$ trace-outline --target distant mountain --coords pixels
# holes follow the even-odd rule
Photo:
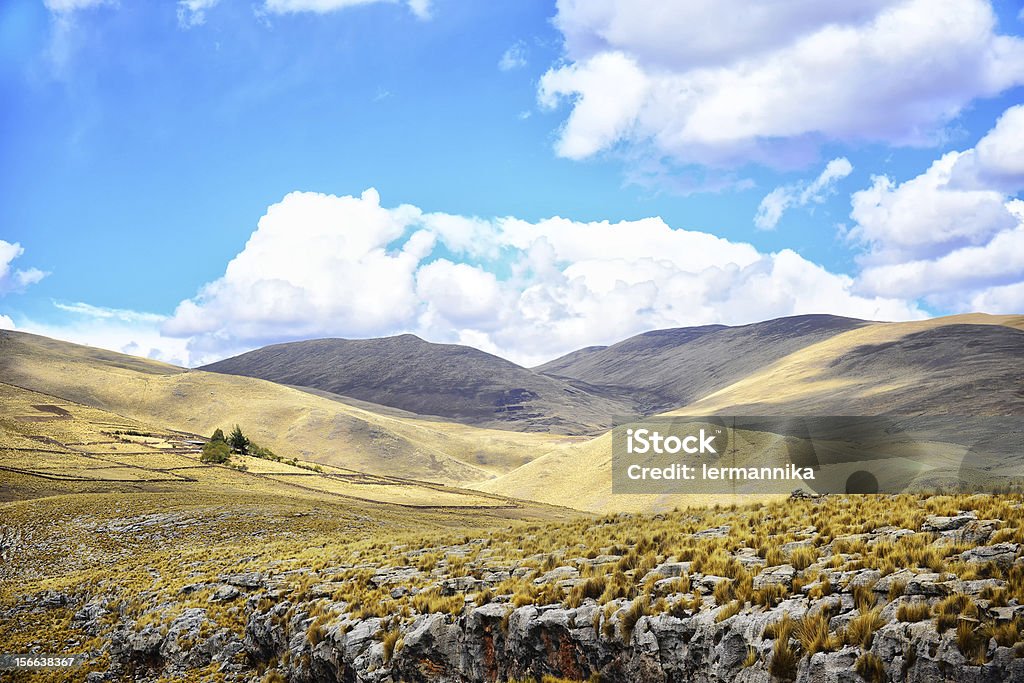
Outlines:
[[[630,404],[605,395],[596,395],[562,380],[533,371],[471,347],[427,342],[411,334],[366,340],[324,339],[272,345],[202,367],[206,371],[260,378],[283,384],[306,387],[405,410],[421,415],[436,416],[478,426],[572,434],[596,433],[609,427],[614,416],[631,412]]]
[[[590,439],[557,433],[594,434],[614,417],[630,410],[695,415],[759,414],[764,415],[1024,415],[1024,316],[971,314],[913,322],[874,323],[827,316],[799,316],[739,327],[710,326],[649,332],[611,346],[583,349],[532,371],[472,348],[428,343],[412,336],[360,341],[324,340],[272,346],[213,365],[220,373],[191,370],[18,332],[0,331],[0,381],[184,432],[204,434],[239,423],[257,441],[282,454],[382,476],[404,476],[596,511],[657,510],[701,502],[685,496],[611,495],[610,435]],[[254,373],[274,381],[236,375]]]
[[[678,382],[681,397],[692,391],[698,399],[678,405],[666,414],[691,415],[872,415],[888,413],[902,415],[1024,415],[1024,316],[968,314],[906,323],[863,323],[825,316],[784,319],[738,328],[697,328],[640,335],[602,350],[569,356],[541,367],[577,374],[593,382],[593,390],[600,390],[601,371],[614,381],[619,392],[632,380],[634,386],[663,388],[667,392]],[[611,490],[611,437],[607,435],[550,452],[498,478],[476,485],[481,490],[546,502],[572,500],[575,507],[600,512],[665,510],[675,506],[708,504],[707,496],[612,495]],[[795,344],[786,334],[786,320],[796,320],[797,342],[822,333],[823,338],[780,357],[777,348]],[[735,377],[740,368],[746,372],[725,386],[715,386],[722,380],[706,370],[717,357],[721,374]],[[663,342],[672,337],[689,340],[676,347]],[[746,329],[750,339],[728,334]],[[727,504],[732,500],[722,495],[712,502]],[[645,368],[631,377],[628,368]],[[665,376],[658,382],[658,362]],[[691,388],[692,377],[704,384]],[[837,327],[848,327],[845,331],[828,333]]]
[[[678,408],[723,388],[781,358],[826,339],[868,324],[864,321],[829,315],[804,315],[733,327],[718,325],[658,330],[641,334],[607,347],[593,347],[574,352],[535,368],[537,372],[568,382],[589,392],[627,403],[638,413],[651,414]]]
[[[680,414],[711,414],[870,415],[888,413],[908,415],[1024,415],[1024,316],[992,316],[973,314],[906,323],[874,323],[825,340],[763,366],[737,382],[672,411]]]

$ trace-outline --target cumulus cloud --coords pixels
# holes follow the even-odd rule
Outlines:
[[[858,3],[820,3],[809,0],[755,5],[737,0],[714,3],[692,0],[669,3],[651,0],[559,0],[555,23],[564,35],[567,62],[551,69],[539,80],[538,101],[549,109],[568,99],[572,107],[555,144],[558,155],[577,160],[624,146],[681,163],[732,167],[754,162],[783,168],[808,163],[825,141],[877,141],[900,145],[928,145],[942,136],[944,126],[975,98],[990,96],[1024,82],[1024,39],[996,34],[996,16],[987,0],[874,0]]]
[[[864,246],[857,291],[877,295],[922,298],[936,306],[953,310],[985,310],[991,312],[1019,312],[1024,309],[1020,283],[1024,281],[1024,202],[1012,197],[1024,188],[1024,169],[1018,156],[1024,136],[1024,105],[1009,108],[973,149],[949,152],[933,162],[925,172],[900,184],[885,176],[875,176],[870,187],[853,194],[851,216],[855,222],[847,237]]]
[[[177,10],[177,17],[180,28],[190,28],[204,24],[206,19],[206,12],[218,4],[220,0],[179,0]]]
[[[15,324],[12,319],[8,316],[0,314],[0,330],[15,330],[16,328]]]
[[[785,211],[795,206],[805,206],[811,202],[820,203],[833,192],[836,183],[850,174],[853,169],[852,164],[843,156],[830,161],[818,177],[808,183],[798,183],[777,187],[762,199],[754,219],[755,226],[762,230],[770,230],[775,228]]]
[[[1024,105],[1018,105],[1008,109],[1001,115],[993,129],[980,140],[974,149],[963,154],[957,163],[953,183],[959,187],[988,188],[997,189],[1008,194],[1014,194],[1024,187]]]
[[[432,15],[432,4],[431,0],[408,0],[408,4],[409,8],[415,16],[422,20],[430,19]]]
[[[308,12],[323,14],[329,13],[360,5],[371,4],[388,0],[265,0],[264,9],[269,12],[277,14]],[[431,0],[407,0],[406,2],[411,12],[418,18],[424,20],[431,18]]]
[[[187,341],[191,362],[204,362],[248,348],[281,340],[322,336],[364,337],[413,332],[432,340],[468,343],[526,364],[537,363],[581,346],[615,341],[652,328],[713,323],[744,323],[771,317],[812,312],[828,312],[877,319],[909,319],[924,315],[914,304],[889,297],[856,295],[852,278],[830,272],[789,250],[769,253],[704,232],[671,227],[659,218],[620,222],[580,222],[558,217],[533,222],[511,217],[487,219],[421,211],[413,206],[383,207],[374,189],[357,197],[295,192],[269,208],[243,249],[228,265],[223,276],[204,286],[196,297],[182,302],[161,332]]]
[[[25,269],[16,269],[11,266],[12,262],[23,254],[24,250],[19,243],[10,243],[0,239],[0,296],[8,293],[24,291],[27,287],[40,281],[48,274],[36,268],[32,267]]]
[[[498,63],[499,69],[503,71],[509,71],[524,67],[527,63],[525,45],[521,40],[507,49],[503,54]]]
[[[227,266],[224,276],[205,286],[196,298],[182,303],[164,329],[169,335],[198,336],[198,342],[219,346],[222,337],[255,340],[275,338],[285,329],[297,337],[341,329],[358,336],[370,336],[399,328],[402,323],[415,315],[418,304],[414,291],[415,269],[433,247],[434,235],[424,229],[405,236],[406,230],[422,213],[414,207],[381,208],[376,190],[368,190],[360,197],[336,197],[313,193],[293,193],[269,208],[243,250]]]
[[[445,259],[438,259],[419,268],[416,277],[416,294],[426,309],[421,316],[421,321],[429,326],[435,321],[443,321],[464,327],[489,327],[496,321],[503,306],[506,302],[496,277],[488,271],[463,263],[454,263]]]

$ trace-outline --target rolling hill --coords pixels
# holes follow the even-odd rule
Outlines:
[[[748,414],[871,415],[887,413],[910,415],[1024,415],[1024,316],[995,316],[971,314],[904,323],[872,323],[813,344],[771,363],[733,383],[670,411],[676,414]]]
[[[620,413],[623,405],[650,410],[667,406],[660,414],[865,415],[888,413],[915,415],[1024,415],[1024,317],[973,314],[906,323],[872,323],[828,316],[801,316],[740,327],[711,326],[646,333],[609,347],[585,349],[531,371],[471,349],[431,344],[409,337],[353,342],[306,342],[267,348],[241,357],[249,363],[281,353],[268,372],[283,382],[338,379],[337,390],[359,389],[356,399],[321,389],[297,388],[262,379],[182,368],[15,332],[0,332],[0,381],[171,429],[202,435],[238,423],[256,440],[282,454],[382,477],[394,476],[471,488],[494,494],[600,511],[657,510],[709,501],[685,496],[613,496],[610,492],[610,447],[607,433],[592,437],[529,432],[523,429],[588,430]],[[530,412],[549,404],[557,419],[539,414],[534,422],[490,421],[507,429],[481,428],[437,417],[449,400],[460,419],[486,421],[497,396],[514,384],[537,391]],[[414,363],[420,366],[416,381],[398,371]],[[383,401],[409,401],[405,407],[386,407],[365,397]],[[570,381],[577,386],[577,395],[565,389]],[[409,409],[429,410],[432,416],[419,415]],[[489,402],[473,409],[476,398]],[[323,364],[333,356],[345,361]]]
[[[556,435],[485,429],[398,413],[390,408],[375,412],[370,404],[350,405],[339,396],[319,395],[259,379],[184,369],[161,363],[18,332],[0,331],[0,381],[152,424],[196,434],[209,435],[215,429],[240,424],[251,438],[281,454],[376,475],[405,477],[449,485],[483,481],[516,468],[543,453],[578,439]]]
[[[572,353],[535,368],[540,373],[569,382],[592,393],[617,399],[631,405],[639,414],[653,414],[680,407],[725,387],[768,365],[805,347],[868,324],[864,321],[828,315],[804,315],[733,327],[718,325],[658,330],[637,335],[607,347],[593,347]]]
[[[493,355],[465,346],[431,343],[409,334],[366,340],[324,339],[272,345],[202,367],[206,371],[259,378],[283,384],[305,387],[405,410],[421,415],[436,416],[475,426],[569,434],[595,434],[609,427],[613,416],[631,411],[627,404],[606,396],[597,396],[560,380],[530,370]]]
[[[868,415],[888,413],[908,415],[1024,415],[1024,316],[998,316],[972,314],[905,323],[861,323],[775,360],[722,388],[663,415]],[[661,510],[690,503],[707,503],[708,497],[611,495],[611,438],[607,435],[548,453],[511,472],[475,486],[481,490],[547,502],[572,499],[577,507],[594,511]],[[691,339],[707,338],[716,331],[701,328]],[[588,351],[575,362],[586,361],[602,351]],[[723,497],[715,497],[715,502],[729,502]]]
[[[88,493],[196,495],[234,494],[243,491],[254,497],[269,497],[307,503],[378,504],[420,509],[519,508],[518,502],[410,479],[370,475],[352,470],[289,460],[278,461],[234,454],[230,462],[239,468],[206,465],[199,461],[201,437],[139,421],[99,409],[0,382],[0,501],[23,500],[46,496]]]

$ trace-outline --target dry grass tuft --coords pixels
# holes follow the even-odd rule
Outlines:
[[[856,672],[868,683],[884,683],[886,679],[884,664],[880,658],[871,652],[865,652],[856,660],[855,667]]]

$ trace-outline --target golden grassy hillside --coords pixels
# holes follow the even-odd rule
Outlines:
[[[17,501],[52,496],[65,497],[77,494],[146,494],[159,495],[232,496],[241,493],[253,500],[262,498],[285,499],[297,505],[343,504],[391,505],[420,510],[501,509],[511,510],[537,507],[499,497],[399,477],[374,475],[297,460],[272,460],[234,454],[227,466],[200,463],[201,440],[190,434],[154,426],[91,407],[0,383],[0,501]]]
[[[940,397],[943,378],[954,383],[957,367],[962,368],[960,390],[968,394],[965,401],[954,402],[939,413],[967,414],[987,412],[973,407],[986,397],[986,386],[973,387],[972,358],[965,355],[957,365],[946,369],[924,368],[906,364],[906,355],[895,354],[876,367],[836,376],[835,367],[859,348],[895,343],[918,333],[948,328],[968,337],[981,326],[999,326],[1016,334],[1024,330],[1024,316],[1000,316],[969,314],[908,323],[874,323],[841,334],[798,351],[732,385],[666,415],[791,414],[875,414],[885,412],[887,392],[905,401],[905,392],[921,391],[922,385],[933,386]],[[611,490],[611,439],[609,433],[598,438],[553,451],[501,477],[473,486],[480,490],[551,503],[570,501],[575,508],[597,512],[642,511],[650,512],[710,503],[753,502],[749,497],[708,496],[612,495]],[[1022,365],[995,367],[989,361],[985,372],[1011,375],[1024,372]],[[1024,396],[1013,402],[1013,393],[1009,393],[1009,407],[1024,413]],[[1006,414],[1004,401],[994,413]]]
[[[522,499],[569,505],[577,509],[603,513],[634,512],[659,512],[676,508],[697,507],[718,504],[744,504],[772,500],[778,496],[724,495],[696,494],[692,495],[612,494],[612,441],[610,432],[590,441],[555,450],[499,478],[472,486],[476,489]]]
[[[905,414],[959,413],[970,414],[1017,414],[1024,410],[1024,396],[1019,395],[1020,355],[1024,348],[1024,316],[973,313],[905,323],[875,323],[846,332],[795,352],[728,386],[667,414],[698,415],[735,412],[770,414],[774,410],[787,414],[876,414],[895,410]],[[1006,391],[999,395],[992,384],[978,384],[993,375],[1006,378]],[[983,349],[988,325],[1002,339],[993,340],[994,349]],[[986,350],[1003,352],[1002,363],[995,363],[978,352]],[[962,341],[962,349],[950,342]],[[937,338],[945,331],[947,338]]]
[[[578,517],[574,511],[391,476],[379,476],[297,460],[276,461],[234,454],[227,465],[203,464],[199,459],[202,441],[197,436],[0,382],[0,609],[22,604],[23,599],[55,581],[87,591],[115,585],[126,605],[163,590],[181,598],[183,586],[255,563],[264,570],[330,546],[337,548],[410,534],[469,534],[485,536],[518,521],[540,522]],[[41,646],[51,650],[76,652],[103,648],[101,639],[74,629],[72,611],[63,607],[53,612],[37,612],[0,620],[0,651],[29,652]],[[17,674],[15,680],[81,680],[81,671]],[[211,609],[224,620],[239,619],[238,608]],[[210,604],[205,592],[190,601]],[[191,680],[211,680],[209,670]]]
[[[137,419],[200,435],[239,423],[252,438],[282,454],[379,476],[401,476],[596,512],[655,511],[716,502],[734,502],[719,495],[612,495],[610,435],[591,439],[485,429],[455,424],[320,392],[316,393],[249,378],[194,371],[19,333],[0,332],[0,379]],[[1024,317],[971,314],[917,322],[866,324],[805,347],[713,393],[667,414],[875,414],[891,411],[904,414],[1020,414],[1024,401],[1020,391],[1024,370],[1017,362],[1024,337]]]
[[[160,363],[17,332],[0,332],[0,377],[2,381],[139,420],[195,434],[209,435],[213,430],[239,424],[251,438],[283,455],[385,476],[393,475],[452,485],[485,480],[518,467],[550,449],[578,440],[572,437],[485,429],[397,414],[392,410],[374,411],[262,380],[183,369]]]

